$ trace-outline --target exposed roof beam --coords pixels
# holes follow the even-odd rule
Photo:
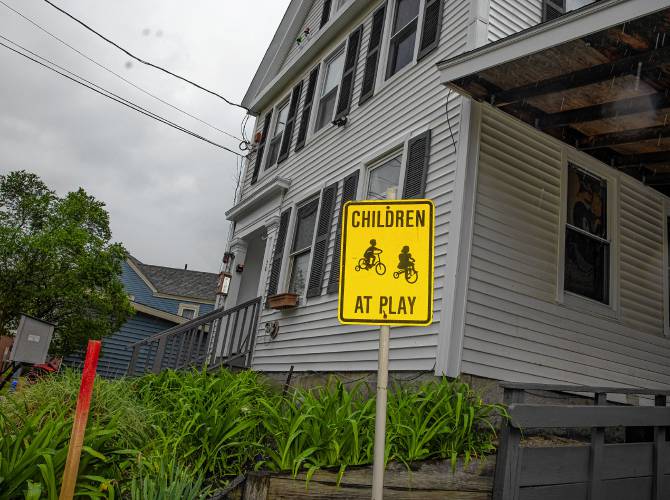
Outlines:
[[[670,47],[664,47],[659,49],[646,52],[595,66],[590,67],[503,91],[495,95],[495,104],[499,106],[524,99],[585,86],[620,77],[637,73],[640,66],[641,75],[652,79],[658,72],[656,65],[667,61],[670,56]]]
[[[537,128],[544,129],[559,127],[620,116],[640,113],[670,107],[670,98],[664,95],[658,94],[651,94],[653,95],[642,96],[616,101],[550,114],[544,117],[538,119]]]
[[[670,165],[670,151],[660,151],[662,152],[657,152],[632,155],[620,155],[612,159],[612,166],[619,168],[626,168],[638,166],[644,166],[648,167],[654,164],[659,164]]]
[[[670,138],[670,126],[658,126],[652,127],[628,130],[588,137],[578,141],[577,148],[584,151],[643,141],[653,139]]]

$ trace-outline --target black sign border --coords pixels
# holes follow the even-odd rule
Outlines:
[[[370,200],[362,201],[348,201],[344,206],[342,213],[342,233],[340,259],[340,263],[346,263],[346,257],[347,225],[350,208],[357,205],[365,206],[376,205],[402,205],[413,204],[411,205],[423,204],[428,205],[430,216],[430,229],[429,262],[431,262],[428,284],[428,307],[427,316],[424,321],[410,320],[368,319],[363,320],[345,318],[343,309],[344,305],[343,297],[344,293],[345,265],[340,264],[340,274],[339,278],[340,284],[338,294],[338,302],[339,320],[344,323],[349,324],[382,325],[390,325],[429,326],[433,321],[433,310],[434,306],[433,302],[434,278],[434,227],[435,223],[434,214],[434,203],[430,200],[402,199],[404,200],[387,200],[370,203]]]

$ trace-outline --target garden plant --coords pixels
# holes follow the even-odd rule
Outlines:
[[[233,373],[223,370],[213,373],[167,371],[134,379],[96,380],[95,389],[78,478],[77,495],[90,498],[185,499],[204,498],[225,486],[234,477],[250,470],[306,472],[308,480],[319,468],[334,468],[342,477],[348,467],[372,463],[375,406],[374,391],[361,382],[352,386],[334,378],[324,386],[312,389],[292,389],[284,393],[273,388],[261,375],[251,371]],[[67,371],[0,398],[0,499],[58,497],[79,383],[79,373]],[[395,385],[389,393],[386,456],[388,461],[397,461],[409,466],[416,461],[429,459],[468,460],[494,452],[495,419],[506,414],[501,406],[484,403],[465,383],[443,379],[412,386]]]

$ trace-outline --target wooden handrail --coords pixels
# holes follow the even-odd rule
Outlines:
[[[159,333],[128,346],[133,351],[126,374],[131,376],[148,370],[157,373],[166,368],[179,369],[190,367],[216,367],[224,365],[232,367],[246,368],[250,365],[260,310],[261,296],[229,309],[217,309],[197,318]]]
[[[527,383],[501,382],[500,386],[505,389],[545,391],[561,392],[584,393],[626,394],[643,395],[657,395],[670,396],[670,388],[659,389],[635,387],[606,387],[559,384],[555,385],[551,384]]]

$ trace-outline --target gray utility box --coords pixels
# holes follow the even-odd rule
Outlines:
[[[9,359],[11,361],[32,364],[40,364],[45,363],[55,327],[53,325],[29,316],[21,315],[20,322],[15,337],[11,353]]]

